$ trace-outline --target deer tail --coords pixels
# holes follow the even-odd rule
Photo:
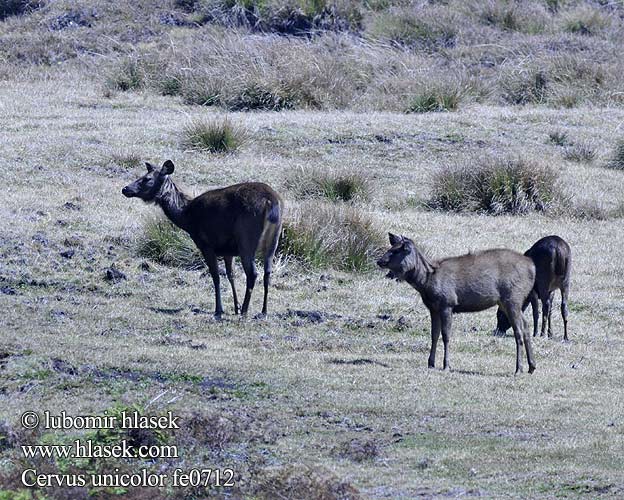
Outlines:
[[[555,250],[555,272],[557,276],[565,276],[568,266],[568,262],[567,255],[564,254],[558,245]]]
[[[281,203],[277,200],[267,200],[267,206],[266,217],[269,222],[273,224],[279,223],[281,219]]]

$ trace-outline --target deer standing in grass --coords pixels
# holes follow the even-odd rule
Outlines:
[[[567,242],[557,235],[552,235],[539,239],[524,255],[532,259],[536,268],[536,278],[533,291],[530,296],[530,302],[532,306],[533,318],[533,336],[537,336],[539,315],[538,298],[542,303],[542,317],[541,336],[545,336],[546,322],[548,322],[548,337],[552,337],[551,317],[552,313],[552,303],[555,289],[559,289],[561,293],[561,313],[564,325],[564,341],[568,341],[568,331],[567,327],[568,311],[567,303],[569,292],[572,262],[571,249]],[[497,332],[504,332],[511,326],[503,310],[499,309],[497,313]]]
[[[243,183],[208,191],[194,198],[188,196],[178,189],[170,177],[174,170],[174,163],[167,159],[160,169],[146,162],[147,173],[121,190],[126,197],[137,197],[147,202],[152,202],[160,206],[168,218],[176,225],[188,233],[201,252],[208,266],[215,287],[215,317],[220,318],[223,312],[217,257],[223,257],[227,276],[232,288],[235,314],[239,313],[239,307],[232,266],[233,256],[239,256],[246,276],[246,291],[241,310],[242,315],[246,315],[257,276],[255,262],[256,252],[261,251],[264,263],[264,294],[262,314],[266,316],[269,283],[275,253],[281,229],[283,202],[278,194],[265,183]]]
[[[446,258],[438,261],[431,261],[417,249],[411,239],[389,233],[390,248],[376,263],[381,267],[389,270],[388,277],[407,282],[418,291],[431,316],[431,348],[427,366],[434,368],[437,343],[441,332],[444,345],[444,369],[450,369],[449,358],[449,346],[453,313],[482,311],[498,304],[510,319],[516,342],[516,373],[522,372],[521,353],[524,342],[530,374],[536,367],[533,357],[528,326],[522,316],[522,309],[530,294],[535,280],[535,267],[531,259],[516,252],[505,249],[493,249],[457,257]]]

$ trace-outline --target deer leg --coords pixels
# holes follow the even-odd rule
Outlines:
[[[537,336],[538,332],[539,312],[539,302],[537,294],[535,291],[532,291],[530,295],[530,301],[532,309],[533,321],[533,337]]]
[[[220,319],[222,315],[223,311],[221,296],[220,286],[220,282],[219,269],[216,255],[211,252],[204,252],[203,256],[209,268],[210,273],[213,281],[215,292],[215,312],[214,314],[215,318]]]
[[[568,296],[568,286],[565,284],[561,291],[562,299],[561,308],[561,312],[563,320],[564,326],[564,341],[568,341],[568,332],[567,328],[568,310],[567,304]]]
[[[440,317],[438,313],[430,310],[431,318],[431,348],[429,357],[428,362],[428,368],[435,368],[435,361],[436,349],[441,329],[441,324]]]
[[[551,322],[552,312],[552,307],[554,296],[554,291],[550,293],[549,292],[548,307],[548,337],[552,339],[552,326]]]
[[[224,261],[226,270],[226,274],[231,286],[234,304],[234,310],[235,314],[239,314],[239,306],[237,294],[235,285],[234,276],[232,265],[233,261],[233,256],[225,256]]]
[[[450,369],[449,358],[449,343],[451,334],[452,318],[452,310],[449,308],[440,311],[441,326],[441,330],[444,347],[444,362],[443,369],[445,370]]]
[[[545,293],[540,293],[540,299],[542,302],[542,323],[540,336],[544,336],[546,332],[546,328],[550,307],[550,302],[549,304],[550,297],[548,292],[543,292]]]
[[[254,260],[254,255],[249,256],[241,257],[241,261],[246,275],[246,290],[241,312],[242,315],[246,315],[248,310],[249,305],[251,298],[252,291],[255,285],[255,282],[257,278],[257,273]]]

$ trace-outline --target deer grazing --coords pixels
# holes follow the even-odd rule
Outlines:
[[[262,314],[266,316],[269,283],[275,253],[281,229],[283,202],[278,194],[265,183],[243,183],[208,191],[194,198],[189,197],[177,188],[170,176],[174,171],[174,163],[167,159],[160,169],[146,162],[147,173],[122,189],[122,194],[128,197],[137,197],[147,202],[152,202],[160,206],[168,218],[176,225],[188,233],[201,252],[208,266],[215,288],[215,317],[220,318],[223,312],[217,257],[223,257],[227,276],[232,289],[235,315],[239,313],[239,307],[232,266],[233,256],[239,256],[246,276],[246,291],[241,310],[242,315],[246,315],[257,276],[255,262],[256,253],[260,250],[264,263],[264,294]]]
[[[564,341],[568,341],[568,331],[567,327],[568,311],[567,303],[569,292],[572,262],[570,245],[557,235],[551,235],[538,240],[524,255],[532,259],[536,268],[536,277],[534,287],[530,297],[533,315],[533,336],[537,336],[539,315],[538,304],[538,298],[542,303],[542,317],[541,336],[545,336],[546,320],[548,324],[548,337],[552,337],[551,317],[552,311],[552,303],[555,289],[559,289],[561,293],[561,313],[564,325]],[[504,312],[500,308],[497,313],[497,332],[504,332],[511,326]]]
[[[431,261],[417,249],[413,241],[408,238],[389,233],[390,248],[377,262],[378,266],[389,270],[387,277],[405,281],[418,291],[431,316],[431,348],[427,365],[432,369],[435,365],[436,346],[441,332],[444,345],[444,369],[449,369],[449,346],[453,313],[482,311],[498,304],[511,321],[516,341],[516,373],[522,372],[521,353],[524,342],[530,374],[534,372],[536,366],[533,357],[528,326],[522,316],[522,309],[533,287],[535,276],[535,267],[531,259],[511,250],[503,249],[493,249],[471,254]]]

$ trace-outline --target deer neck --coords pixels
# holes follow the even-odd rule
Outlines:
[[[190,198],[179,189],[169,177],[166,177],[158,194],[155,199],[156,203],[162,208],[167,218],[173,222],[177,226],[184,230],[188,231],[188,225],[186,213]]]
[[[425,290],[430,277],[434,273],[435,269],[434,265],[423,255],[417,252],[414,258],[414,265],[405,275],[405,280],[418,291],[422,293]]]

